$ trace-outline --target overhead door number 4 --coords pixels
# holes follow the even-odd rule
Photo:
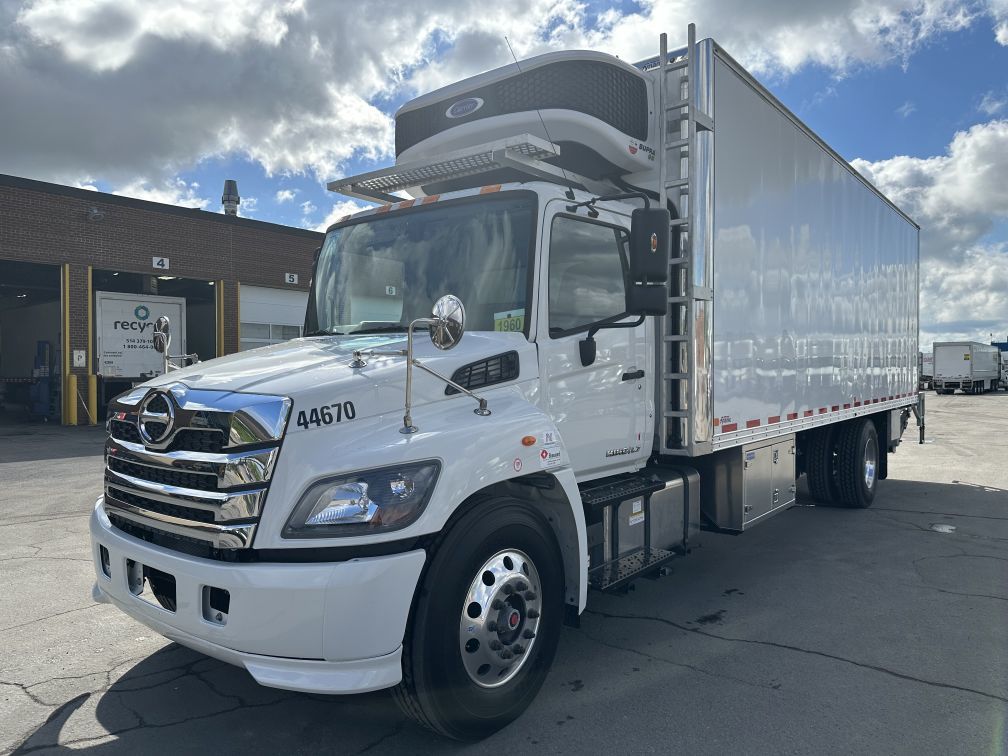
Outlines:
[[[352,401],[344,401],[313,408],[307,411],[302,409],[298,415],[296,424],[307,430],[313,426],[317,428],[326,425],[355,419],[356,411]]]

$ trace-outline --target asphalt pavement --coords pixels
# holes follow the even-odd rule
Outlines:
[[[405,720],[386,692],[350,697],[304,695],[260,687],[244,672],[166,641],[111,607],[93,603],[87,517],[102,486],[101,429],[0,426],[0,752],[44,753],[67,747],[93,754],[365,753],[812,753],[999,754],[1008,749],[1008,392],[978,396],[928,396],[927,442],[920,446],[911,425],[870,510],[813,507],[800,488],[799,505],[740,536],[702,533],[702,545],[661,580],[641,580],[627,596],[591,595],[579,629],[565,628],[553,669],[533,706],[517,722],[478,745],[447,742]]]

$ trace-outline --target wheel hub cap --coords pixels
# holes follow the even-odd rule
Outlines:
[[[869,440],[866,444],[864,452],[864,470],[865,484],[869,490],[874,486],[876,471],[876,450],[873,444]]]
[[[499,552],[486,561],[473,578],[462,607],[460,622],[459,645],[464,668],[471,679],[482,687],[497,687],[506,683],[514,677],[529,656],[536,639],[541,609],[541,583],[537,570],[529,557],[521,551],[511,549]]]

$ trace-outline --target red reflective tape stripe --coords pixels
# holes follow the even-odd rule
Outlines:
[[[810,417],[814,414],[812,410],[805,410],[804,413],[804,417]]]
[[[411,199],[406,201],[398,203],[396,207],[399,209],[406,209],[411,207],[415,204],[416,200],[415,199]]]
[[[879,403],[880,400],[877,398],[876,398],[872,400],[872,403]]]
[[[768,418],[768,423],[771,424],[775,424],[780,422],[781,418],[780,416],[772,416]]]
[[[735,422],[730,424],[726,424],[722,426],[722,432],[732,432],[737,430],[738,426]]]
[[[860,400],[858,400],[854,402],[854,407],[860,407],[862,403]]]
[[[720,423],[720,419],[718,418],[714,418],[713,421],[713,426],[715,427],[719,427]]]
[[[840,410],[839,405],[834,405],[831,407],[831,411],[835,412]]]
[[[375,212],[377,214],[387,213],[391,208],[391,204],[384,204],[376,209]]]
[[[787,419],[790,420],[796,420],[798,417],[798,413],[788,413],[787,415]]]
[[[843,406],[844,410],[849,409],[851,408],[851,404],[847,403],[846,402]]]
[[[823,407],[822,407],[820,408],[819,409],[819,414],[823,414],[827,413],[827,408]]]
[[[758,418],[754,420],[746,420],[746,428],[751,428],[761,426],[761,422]]]
[[[423,198],[421,202],[422,205],[430,204],[438,201],[441,195],[439,194],[433,194],[435,195],[430,195]]]
[[[497,184],[495,185],[491,185],[485,186],[480,189],[480,194],[484,194],[498,192],[501,188],[501,184]]]

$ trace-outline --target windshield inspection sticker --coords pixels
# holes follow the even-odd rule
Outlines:
[[[507,311],[494,313],[494,330],[504,332],[522,332],[524,327],[524,310],[521,309]]]

